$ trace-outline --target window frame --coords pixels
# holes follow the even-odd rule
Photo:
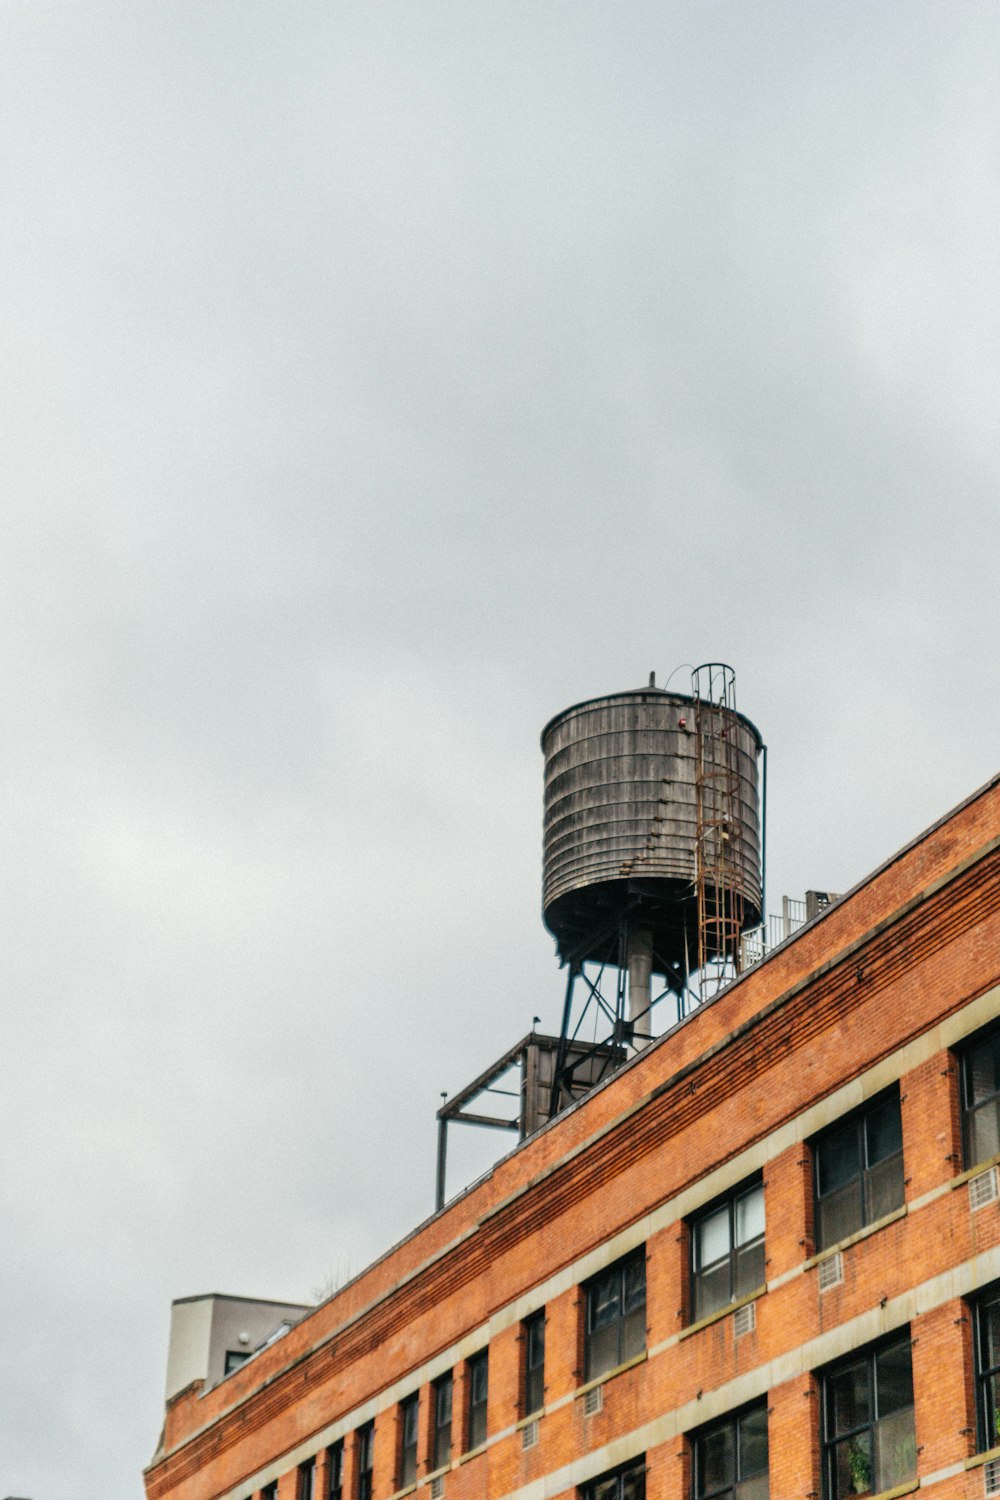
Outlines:
[[[641,1474],[642,1482],[639,1492],[631,1495],[630,1500],[645,1500],[645,1496],[647,1465],[645,1452],[637,1457],[589,1481],[578,1489],[579,1500],[609,1500],[605,1492],[608,1486],[614,1483],[614,1490],[610,1500],[626,1500],[625,1493],[625,1482]]]
[[[761,1290],[766,1284],[766,1205],[763,1176],[759,1173],[709,1203],[688,1220],[690,1251],[691,1322],[697,1322],[726,1310],[735,1302],[739,1302]],[[721,1256],[699,1269],[700,1232],[710,1219],[715,1218],[724,1208],[728,1213],[728,1249],[725,1256]],[[737,1244],[738,1207],[751,1196],[758,1193],[760,1197],[763,1226],[759,1234],[741,1244]],[[725,1264],[727,1272],[728,1295],[710,1307],[701,1306],[701,1298],[707,1298],[705,1278],[709,1272],[715,1273]],[[752,1286],[741,1289],[738,1284],[740,1271],[740,1252],[745,1254],[759,1245],[761,1276]]]
[[[545,1339],[546,1313],[543,1307],[522,1322],[523,1346],[523,1384],[522,1417],[530,1417],[544,1410],[545,1386]],[[536,1349],[540,1343],[541,1358],[532,1363],[533,1344]],[[533,1387],[538,1386],[535,1400],[533,1398]],[[536,1342],[535,1335],[540,1335]]]
[[[399,1407],[398,1489],[408,1489],[416,1486],[419,1446],[419,1390],[400,1400]],[[412,1442],[407,1442],[407,1432],[412,1413]]]
[[[974,1053],[989,1048],[994,1052],[993,1065],[995,1079],[1000,1077],[1000,1027],[994,1023],[965,1040],[954,1049],[958,1054],[959,1068],[959,1106],[963,1168],[969,1170],[994,1159],[1000,1152],[1000,1144],[997,1151],[981,1157],[977,1156],[972,1146],[972,1128],[977,1118],[989,1107],[997,1116],[997,1137],[1000,1142],[1000,1087],[976,1103],[973,1095],[971,1063]]]
[[[810,1141],[813,1163],[813,1189],[815,1248],[817,1253],[828,1250],[884,1219],[905,1205],[905,1147],[902,1136],[902,1121],[898,1081],[830,1124]],[[852,1130],[855,1138],[855,1155],[859,1164],[858,1171],[826,1190],[821,1190],[821,1155],[824,1147],[837,1137]],[[898,1118],[899,1148],[875,1161],[869,1161],[868,1123],[887,1103],[894,1103]],[[824,1231],[823,1206],[855,1183],[859,1221],[853,1227],[833,1238]],[[890,1162],[898,1162],[898,1200],[892,1208],[876,1213],[869,1210],[869,1195],[876,1171]]]
[[[343,1500],[344,1454],[344,1439],[339,1439],[327,1448],[327,1495],[326,1500]]]
[[[306,1460],[298,1466],[296,1495],[298,1500],[315,1500],[315,1489],[316,1461],[314,1457]]]
[[[450,1370],[433,1382],[432,1435],[432,1472],[447,1467],[452,1462],[453,1444],[452,1438],[454,1422],[454,1372]],[[447,1392],[447,1419],[442,1421],[441,1416],[443,1392]],[[447,1453],[441,1452],[446,1445]]]
[[[357,1429],[355,1435],[355,1500],[372,1500],[374,1464],[374,1421],[370,1420]]]
[[[752,1484],[764,1476],[769,1494],[769,1442],[767,1401],[765,1397],[705,1425],[690,1434],[691,1454],[691,1500],[724,1500],[724,1496],[739,1500],[745,1492],[744,1487]],[[731,1481],[710,1489],[704,1485],[701,1471],[704,1463],[702,1445],[715,1435],[730,1429],[733,1436],[732,1449],[735,1474]],[[748,1474],[743,1474],[743,1438],[742,1425],[746,1419],[760,1414],[764,1415],[765,1467]]]
[[[973,1304],[974,1354],[974,1380],[975,1388],[977,1452],[985,1452],[1000,1445],[1000,1430],[997,1425],[1000,1418],[1000,1404],[992,1385],[993,1377],[1000,1375],[1000,1354],[992,1365],[986,1363],[984,1356],[986,1340],[985,1311],[991,1306],[1000,1304],[1000,1284],[995,1284],[979,1294]]]
[[[912,1337],[908,1326],[880,1340],[852,1351],[820,1372],[822,1493],[825,1500],[837,1500],[836,1471],[838,1451],[843,1444],[860,1450],[869,1468],[869,1488],[865,1490],[852,1489],[851,1494],[877,1494],[917,1478],[917,1460],[915,1410],[913,1393]],[[913,1446],[912,1473],[906,1476],[880,1474],[876,1469],[878,1448],[877,1437],[879,1426],[904,1411],[909,1411]],[[838,1432],[834,1430],[831,1415],[834,1403],[833,1381],[863,1362],[866,1366],[867,1388],[870,1411],[869,1420]],[[894,1350],[905,1347],[909,1359],[910,1404],[882,1413],[878,1377],[879,1361]],[[858,1439],[869,1433],[870,1456],[866,1459]],[[853,1462],[848,1450],[848,1463]]]
[[[584,1384],[604,1377],[643,1354],[646,1349],[646,1319],[647,1297],[646,1274],[646,1248],[644,1243],[634,1251],[616,1261],[584,1284]],[[607,1286],[613,1287],[618,1306],[617,1315],[602,1322],[596,1322],[600,1312],[599,1293]],[[595,1368],[600,1347],[597,1341],[599,1335],[608,1333],[614,1328],[614,1357]],[[641,1300],[629,1301],[629,1275],[641,1266]],[[641,1340],[631,1349],[631,1335],[635,1329],[641,1330]],[[601,1352],[602,1361],[608,1357]]]
[[[474,1451],[486,1443],[488,1431],[489,1352],[488,1347],[469,1358],[466,1364],[466,1375],[468,1395],[467,1414],[466,1451]],[[477,1400],[477,1383],[481,1372],[485,1373],[485,1381],[481,1399]]]

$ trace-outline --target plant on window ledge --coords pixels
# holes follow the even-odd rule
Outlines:
[[[848,1444],[847,1456],[851,1482],[854,1493],[859,1495],[870,1494],[871,1476],[871,1459],[859,1442],[853,1441]]]

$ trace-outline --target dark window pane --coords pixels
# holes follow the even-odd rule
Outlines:
[[[902,1139],[900,1105],[898,1095],[893,1095],[871,1109],[865,1118],[865,1128],[867,1152],[867,1165],[870,1167],[881,1161],[902,1151]]]
[[[901,1207],[904,1200],[904,1183],[903,1158],[900,1154],[882,1161],[865,1174],[865,1223],[871,1223]]]
[[[833,1495],[830,1500],[852,1500],[855,1496],[873,1492],[873,1480],[874,1474],[871,1435],[870,1431],[865,1431],[857,1436],[846,1440],[839,1444],[834,1451],[833,1476]]]
[[[970,1167],[1000,1154],[1000,1099],[994,1099],[982,1105],[968,1116],[966,1123],[966,1167]]]
[[[916,1443],[913,1407],[893,1413],[877,1423],[874,1430],[875,1442],[875,1481],[879,1490],[890,1489],[916,1477]]]
[[[889,1490],[916,1478],[916,1449],[910,1343],[908,1336],[877,1348],[828,1375],[824,1382],[826,1422],[826,1473],[831,1500]]]
[[[998,1051],[1000,1051],[1000,1037],[996,1037],[980,1043],[967,1054],[965,1061],[966,1095],[967,1102],[973,1105],[991,1097],[998,1092]]]
[[[484,1352],[472,1359],[469,1363],[470,1402],[469,1409],[469,1448],[477,1448],[486,1441],[487,1431],[488,1355]]]
[[[869,1360],[863,1360],[853,1364],[828,1377],[828,1410],[831,1436],[838,1436],[870,1423],[874,1416],[871,1398]]]
[[[736,1280],[734,1294],[737,1299],[748,1294],[765,1283],[765,1264],[764,1241],[760,1240],[736,1251]]]
[[[403,1401],[401,1410],[402,1418],[400,1484],[404,1487],[415,1483],[417,1475],[417,1456],[419,1417],[419,1397],[415,1395]]]
[[[409,1446],[415,1444],[417,1440],[419,1411],[418,1398],[414,1397],[406,1401],[403,1408],[403,1439],[404,1445]]]
[[[645,1458],[625,1469],[603,1476],[586,1486],[582,1493],[585,1500],[644,1500],[645,1492]]]
[[[587,1379],[597,1378],[640,1353],[645,1347],[645,1250],[629,1257],[589,1284],[587,1291],[587,1329],[585,1371]]]
[[[768,1500],[768,1448],[766,1407],[762,1405],[713,1425],[694,1438],[694,1500],[735,1500],[738,1496],[748,1500]]]
[[[438,1469],[451,1461],[451,1437],[453,1380],[450,1374],[438,1381],[435,1387],[435,1424],[433,1454],[434,1467]]]
[[[858,1151],[858,1128],[855,1121],[846,1126],[839,1128],[821,1140],[816,1149],[817,1185],[819,1194],[824,1196],[857,1177],[861,1169]]]
[[[623,1310],[626,1314],[645,1306],[646,1272],[644,1255],[628,1261],[624,1268],[624,1283]]]
[[[758,1182],[752,1187],[736,1193],[726,1202],[704,1215],[692,1224],[692,1319],[696,1321],[722,1310],[733,1300],[746,1296],[764,1283],[764,1185]]]
[[[357,1465],[356,1488],[357,1500],[371,1500],[373,1475],[372,1471],[374,1440],[374,1423],[368,1423],[357,1431]]]
[[[621,1362],[618,1357],[619,1333],[619,1325],[615,1323],[591,1335],[588,1341],[587,1351],[586,1378],[593,1379],[612,1369]]]
[[[343,1442],[339,1441],[328,1450],[328,1500],[341,1500],[343,1468]]]
[[[544,1313],[538,1313],[528,1320],[525,1326],[525,1416],[541,1409],[544,1404],[544,1358],[545,1324]]]
[[[768,1441],[767,1412],[765,1407],[757,1407],[740,1418],[738,1424],[739,1454],[739,1477],[744,1480],[761,1473],[766,1474],[768,1467]]]
[[[596,1331],[616,1321],[620,1314],[620,1294],[621,1280],[620,1273],[612,1273],[601,1278],[592,1285],[588,1293],[588,1306],[589,1326],[592,1331]]]
[[[901,1207],[904,1200],[901,1122],[898,1092],[881,1097],[815,1143],[817,1207],[817,1248],[826,1249]]]
[[[622,1477],[621,1494],[621,1500],[645,1500],[645,1465],[626,1472]]]
[[[880,1418],[913,1405],[913,1390],[911,1352],[909,1342],[905,1340],[877,1353],[875,1362],[877,1413]]]
[[[712,1430],[698,1441],[698,1494],[704,1496],[734,1482],[736,1475],[735,1431],[732,1423],[727,1423]]]
[[[855,1233],[862,1227],[862,1202],[860,1181],[856,1179],[819,1201],[817,1222],[818,1248],[826,1248]]]
[[[728,1305],[731,1299],[730,1290],[730,1263],[727,1257],[715,1270],[700,1273],[695,1279],[695,1294],[694,1317],[696,1321]]]
[[[545,1330],[545,1319],[544,1314],[538,1314],[529,1320],[526,1326],[527,1348],[527,1360],[528,1368],[533,1369],[543,1366],[544,1360]]]
[[[984,1419],[986,1447],[992,1447],[1000,1444],[1000,1375],[994,1374],[987,1379],[985,1392],[986,1403],[983,1415]]]
[[[469,1438],[469,1450],[478,1448],[486,1442],[487,1434],[487,1415],[485,1405],[470,1409]]]
[[[987,1300],[980,1302],[976,1310],[976,1353],[978,1440],[979,1452],[1000,1444],[1000,1409],[997,1404],[1000,1393],[1000,1300],[995,1293]]]
[[[622,1363],[641,1354],[646,1347],[645,1307],[643,1302],[622,1320],[619,1362]]]
[[[1000,1366],[1000,1300],[995,1300],[980,1308],[980,1315],[982,1335],[981,1353],[983,1370],[989,1370]]]

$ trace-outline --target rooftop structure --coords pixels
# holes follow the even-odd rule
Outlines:
[[[578,1093],[524,1128],[518,1148],[339,1291],[218,1382],[199,1374],[169,1396],[162,1442],[145,1476],[148,1500],[428,1500],[834,1500],[926,1490],[945,1500],[1000,1493],[1000,775],[835,901],[816,892],[757,953],[728,945],[720,982],[674,1010],[664,1032],[636,1038],[629,1012],[615,1012],[610,1064],[599,1079],[594,1054]],[[549,1057],[572,1035],[528,1035],[507,1057]]]

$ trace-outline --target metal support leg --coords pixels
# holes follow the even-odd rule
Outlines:
[[[447,1132],[448,1122],[446,1118],[439,1118],[438,1127],[437,1159],[436,1172],[436,1211],[440,1211],[444,1207],[446,1191],[446,1172]]]
[[[553,1119],[559,1111],[560,1105],[559,1094],[566,1057],[572,1006],[573,991],[579,968],[578,963],[570,963],[565,995],[559,1047],[556,1058],[550,1097],[549,1117]]]

